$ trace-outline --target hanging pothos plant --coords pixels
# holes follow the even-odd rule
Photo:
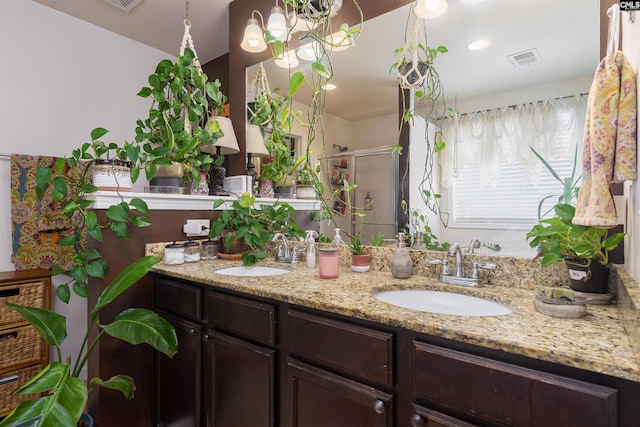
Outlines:
[[[310,74],[306,75],[299,70],[290,75],[288,91],[284,101],[289,105],[284,111],[292,116],[291,104],[294,96],[305,84],[311,92],[311,100],[308,106],[306,121],[298,114],[294,118],[308,129],[305,153],[300,153],[301,163],[293,166],[310,178],[318,200],[322,203],[319,215],[313,214],[311,219],[326,220],[335,224],[334,217],[338,212],[332,209],[334,200],[348,200],[348,197],[341,197],[341,194],[350,192],[355,186],[345,182],[339,187],[328,192],[323,182],[330,183],[331,179],[328,164],[328,151],[324,135],[323,115],[326,97],[325,85],[332,80],[334,74],[331,56],[335,47],[349,45],[353,45],[361,30],[364,19],[362,11],[357,0],[351,0],[359,14],[359,23],[355,26],[340,24],[337,30],[333,22],[334,15],[342,8],[342,0],[282,0],[285,7],[293,10],[297,16],[307,21],[307,28],[313,28],[300,36],[301,43],[312,43],[316,59],[312,62]],[[282,57],[288,50],[288,42],[275,41],[267,36],[267,42],[273,42],[272,51],[274,58]],[[311,148],[315,145],[319,145],[318,154],[327,162],[324,168],[312,165]],[[342,210],[341,215],[351,215],[355,210],[354,205]],[[350,230],[343,230],[346,234],[351,235]]]
[[[398,139],[404,127],[412,124],[417,117],[422,117],[427,125],[424,129],[424,150],[426,154],[423,173],[418,186],[421,197],[426,207],[438,217],[446,227],[448,220],[448,214],[442,211],[439,202],[441,197],[434,182],[434,166],[435,154],[445,149],[446,145],[439,127],[434,133],[429,133],[429,121],[434,122],[453,112],[446,108],[444,100],[444,89],[435,65],[436,56],[449,52],[445,45],[434,48],[429,47],[425,21],[414,13],[415,4],[410,8],[405,33],[405,46],[395,49],[393,54],[396,59],[389,72],[397,74],[401,89],[403,110],[401,123],[398,132]],[[401,205],[406,214],[409,208],[403,191]],[[408,179],[409,161],[402,178],[403,183]],[[393,151],[401,152],[401,145],[395,145]],[[407,96],[411,96],[415,99],[413,103],[408,102]],[[400,185],[403,190],[405,185]]]

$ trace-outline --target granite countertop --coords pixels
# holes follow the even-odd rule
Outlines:
[[[237,277],[213,274],[213,270],[242,264],[234,261],[213,260],[167,267],[162,261],[153,268],[155,272],[195,282],[320,310],[406,329],[471,344],[634,381],[640,381],[640,366],[629,336],[625,330],[620,312],[615,304],[603,306],[589,305],[586,316],[580,319],[562,319],[549,317],[536,311],[533,305],[534,290],[490,285],[474,288],[441,284],[433,278],[415,275],[408,279],[396,279],[387,271],[371,271],[367,273],[355,273],[342,266],[337,280],[319,279],[317,267],[312,269],[303,264],[295,267],[277,264],[277,266],[293,269],[291,274],[263,277]],[[490,317],[464,317],[420,312],[391,305],[378,300],[373,295],[377,290],[414,289],[445,290],[484,298],[508,304],[516,310],[512,314]]]

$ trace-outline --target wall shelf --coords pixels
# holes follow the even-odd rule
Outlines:
[[[141,198],[146,202],[150,210],[213,210],[213,203],[217,200],[223,200],[227,201],[215,210],[226,210],[231,209],[231,204],[236,198],[232,196],[203,196],[179,194],[124,192],[120,193],[109,191],[99,191],[86,196],[88,200],[93,200],[92,208],[97,209],[107,209],[111,206],[121,202],[120,196],[127,202],[134,198]],[[297,211],[319,210],[320,206],[320,202],[316,200],[300,199],[286,199],[256,198],[256,206],[267,205],[273,205],[275,202],[280,201],[288,203]]]

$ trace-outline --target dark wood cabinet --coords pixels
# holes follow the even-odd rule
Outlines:
[[[393,399],[391,395],[366,385],[289,358],[286,365],[286,391],[284,396],[286,412],[286,427],[391,427],[393,423]]]
[[[275,351],[214,331],[208,331],[206,337],[205,378],[205,427],[234,427],[238,426],[275,427]]]
[[[199,427],[202,414],[201,401],[201,380],[203,371],[201,365],[202,343],[201,334],[202,326],[192,321],[186,320],[162,311],[158,311],[175,329],[179,344],[179,350],[171,359],[156,351],[155,356],[156,397],[154,404],[156,415],[156,426],[161,427]]]
[[[476,420],[484,425],[511,425],[521,427],[535,426],[540,427],[592,426],[607,427],[617,426],[617,390],[611,388],[533,370],[420,342],[414,342],[414,382],[415,398],[436,407],[457,414],[465,414],[470,420]]]
[[[179,333],[179,352],[173,360],[156,357],[156,407],[160,426],[227,427],[245,426],[272,427],[387,427],[506,427],[599,427],[640,425],[640,383],[552,364],[393,327],[347,317],[158,275],[155,281],[156,308],[163,311]]]

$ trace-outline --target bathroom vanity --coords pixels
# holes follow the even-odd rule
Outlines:
[[[170,425],[179,421],[194,426],[236,426],[240,425],[301,427],[340,426],[629,426],[640,425],[640,368],[616,306],[589,307],[589,316],[579,320],[553,319],[534,311],[532,290],[495,286],[472,289],[440,284],[431,279],[415,275],[405,280],[393,279],[390,273],[378,271],[361,274],[342,269],[339,280],[320,280],[316,270],[301,266],[286,274],[266,277],[237,277],[215,274],[215,270],[230,266],[229,262],[211,261],[173,267],[159,264],[154,268],[154,309],[166,316],[178,331],[180,350],[173,360],[158,355],[155,366],[155,425]],[[424,313],[387,304],[373,297],[373,292],[399,288],[448,290],[502,302],[516,309],[512,314],[492,317],[467,317]]]

